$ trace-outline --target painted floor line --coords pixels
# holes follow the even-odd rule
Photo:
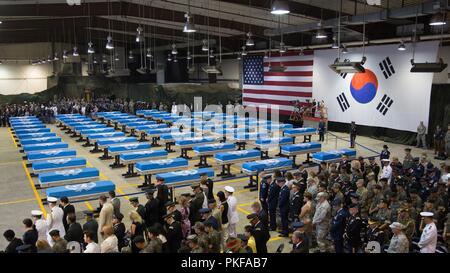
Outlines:
[[[22,161],[22,165],[28,179],[33,192],[36,200],[37,200],[38,203],[40,208],[43,213],[44,218],[48,217],[47,216],[47,213],[45,208],[43,204],[41,199],[29,172],[26,166],[25,161]]]
[[[0,205],[4,205],[15,204],[23,203],[33,201],[36,199],[34,198],[29,198],[27,199],[21,199],[10,201],[0,202]]]

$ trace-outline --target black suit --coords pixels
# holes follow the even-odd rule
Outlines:
[[[84,236],[82,228],[80,224],[76,222],[71,224],[70,224],[65,236],[64,237],[64,238],[67,242],[76,241],[82,244],[84,240],[83,239]]]
[[[258,213],[258,218],[263,226],[264,228],[268,229],[269,225],[269,221],[267,212],[263,209],[261,209]]]
[[[94,219],[87,221],[83,226],[83,231],[88,231],[92,233],[94,238],[93,239],[97,244],[98,242],[98,224],[96,220]]]
[[[254,227],[254,234],[256,249],[258,254],[263,253],[267,253],[267,243],[270,238],[270,235],[267,227],[264,227],[264,226],[260,220]]]
[[[30,229],[32,230],[27,230],[23,235],[22,242],[23,240],[23,244],[27,245],[31,245],[30,251],[32,252],[36,252],[37,251],[36,246],[36,242],[38,239],[38,233],[36,229]]]
[[[165,223],[164,222],[162,218],[167,212],[165,205],[168,202],[169,198],[169,190],[167,186],[163,184],[157,186],[157,197],[156,197],[159,201],[159,219],[161,223]]]
[[[166,226],[167,239],[168,249],[170,253],[177,253],[179,248],[180,248],[183,237],[181,226],[180,222],[174,221],[170,226]]]
[[[62,207],[64,213],[63,218],[63,224],[66,231],[66,233],[69,227],[69,226],[67,222],[67,215],[70,213],[75,213],[75,207],[73,205],[69,204],[64,207],[61,206],[61,209]]]
[[[293,245],[293,249],[292,249],[291,253],[309,253],[309,247],[306,241],[303,241],[296,245]]]
[[[16,249],[18,247],[23,245],[23,244],[22,240],[18,238],[14,238],[12,241],[11,240],[5,250],[5,253],[18,253]]]
[[[159,218],[159,200],[157,199],[151,199],[150,201],[149,199],[145,206],[145,224],[147,227],[151,227],[154,224],[158,222]]]
[[[114,232],[114,233],[118,240],[118,248],[120,252],[122,248],[126,246],[125,244],[125,240],[124,239],[126,235],[126,228],[124,224],[125,223],[119,223],[113,226]]]

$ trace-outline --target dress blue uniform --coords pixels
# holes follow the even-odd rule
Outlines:
[[[263,178],[260,183],[259,200],[261,204],[263,210],[267,213],[268,211],[268,205],[267,201],[269,188],[269,185],[266,178]]]
[[[390,157],[390,151],[386,150],[388,149],[383,149],[380,154],[380,161],[384,159],[389,159]]]
[[[280,190],[278,201],[278,205],[280,213],[282,229],[281,232],[282,235],[286,235],[287,236],[289,232],[288,228],[288,224],[289,208],[290,191],[287,185],[285,183]]]
[[[344,209],[345,208],[340,208],[332,219],[330,231],[330,235],[333,241],[336,254],[337,253],[342,253],[344,252],[343,243],[343,236],[345,232],[346,223],[346,219],[350,216],[348,210]]]
[[[268,190],[267,201],[269,213],[270,230],[276,230],[276,211],[278,204],[278,200],[280,189],[276,182],[272,182],[269,186]]]

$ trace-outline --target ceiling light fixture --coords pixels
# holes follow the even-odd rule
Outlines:
[[[75,46],[73,47],[73,51],[72,55],[76,57],[79,56],[78,50],[77,46]]]
[[[446,25],[445,14],[441,13],[443,12],[439,12],[435,14],[434,14],[430,20],[429,25],[432,26],[439,26]]]
[[[178,53],[177,47],[176,44],[172,44],[172,52],[171,50],[172,55],[177,55]]]
[[[253,33],[249,32],[246,34],[248,38],[247,38],[246,42],[246,46],[254,46],[255,44],[253,39],[252,38],[252,34]]]
[[[172,60],[171,54],[168,54],[168,56],[167,61],[169,62],[173,61]]]
[[[136,38],[136,42],[139,43],[143,42],[144,39],[142,34],[143,30],[141,26],[140,26],[136,29],[137,31]]]
[[[206,52],[209,51],[208,42],[206,39],[203,39],[202,42],[203,43],[202,47],[202,51]]]
[[[89,54],[94,54],[95,52],[94,48],[93,47],[93,43],[91,41],[88,43],[88,47],[87,52]]]
[[[403,40],[402,40],[399,45],[397,49],[399,50],[397,51],[406,51],[406,47]]]
[[[109,34],[107,38],[106,49],[111,50],[115,49],[114,48],[114,45],[112,39],[112,38]]]
[[[272,4],[271,11],[272,14],[277,15],[283,15],[288,14],[290,13],[288,1],[284,0],[274,0]]]
[[[186,20],[185,24],[183,28],[183,32],[188,33],[192,33],[196,32],[195,25],[195,24],[191,22],[191,16],[189,12],[188,12],[184,15],[186,19]]]
[[[151,58],[153,58],[152,51],[151,53],[151,48],[147,48],[147,52],[146,57]]]
[[[64,50],[63,53],[63,59],[67,59],[68,58],[67,54],[67,50]]]
[[[242,46],[242,50],[241,54],[242,56],[246,56],[248,53],[246,50],[246,46]]]

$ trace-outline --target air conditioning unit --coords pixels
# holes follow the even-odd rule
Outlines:
[[[334,63],[329,66],[330,68],[338,74],[345,73],[358,73],[365,72],[365,68],[363,66],[366,60],[365,58],[360,62],[352,62],[348,60],[341,61],[337,58]]]
[[[415,63],[413,58],[411,61],[412,68],[411,68],[410,72],[415,73],[439,73],[446,69],[448,65],[447,64],[443,62],[442,58],[441,57],[439,62],[431,63],[426,62],[424,63]]]

